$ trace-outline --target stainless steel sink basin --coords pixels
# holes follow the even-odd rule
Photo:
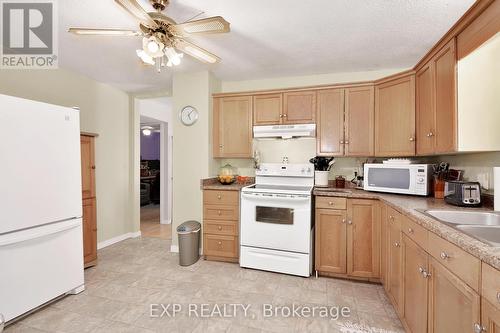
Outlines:
[[[457,225],[456,228],[463,231],[468,234],[475,237],[480,240],[489,244],[495,247],[500,247],[500,226],[489,226],[467,225]]]
[[[459,225],[471,225],[494,226],[500,226],[500,213],[493,212],[471,211],[464,211],[442,210],[426,210],[425,213],[435,218],[450,224]]]

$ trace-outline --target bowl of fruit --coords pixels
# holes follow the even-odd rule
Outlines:
[[[218,177],[217,178],[220,183],[224,185],[228,185],[234,183],[237,177],[235,168],[228,164],[227,164],[220,168]]]

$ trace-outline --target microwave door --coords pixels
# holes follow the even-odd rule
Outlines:
[[[368,169],[368,174],[367,181],[369,189],[397,193],[406,193],[410,194],[412,191],[412,186],[411,182],[412,176],[412,170],[408,168],[386,168],[388,167],[380,168],[373,167]]]

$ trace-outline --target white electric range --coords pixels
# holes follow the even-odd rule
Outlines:
[[[261,164],[260,169],[256,170],[256,184],[243,188],[241,194],[240,266],[301,276],[310,276],[312,271],[313,226],[311,221],[312,201],[312,191],[314,183],[314,169],[312,164],[269,164]]]

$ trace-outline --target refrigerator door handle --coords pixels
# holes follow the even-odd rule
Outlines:
[[[35,239],[44,237],[71,229],[81,224],[81,219],[79,218],[69,220],[35,228],[34,229],[29,229],[5,235],[0,235],[0,247],[6,246],[23,242]]]

